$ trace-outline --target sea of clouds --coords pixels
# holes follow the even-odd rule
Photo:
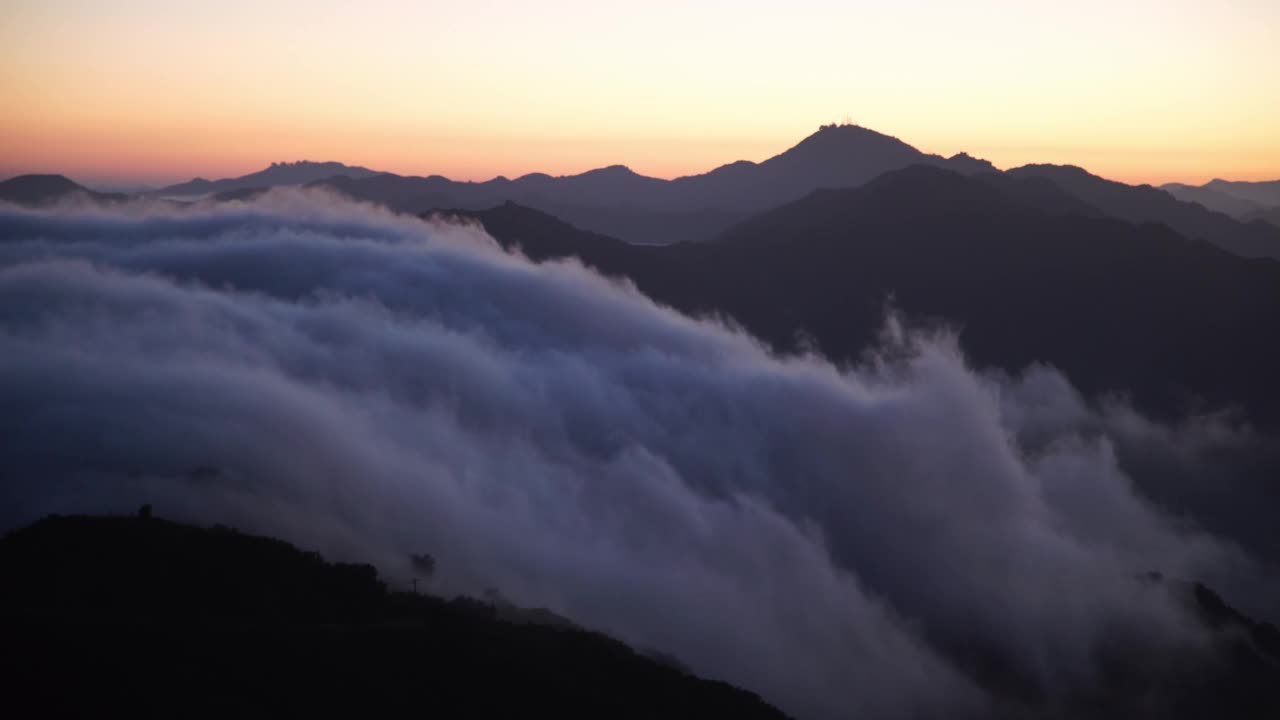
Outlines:
[[[1137,643],[1154,649],[1195,647],[1202,641],[1179,602],[1139,576],[1148,571],[1206,580],[1240,593],[1259,592],[1257,559],[1239,544],[1147,499],[1119,461],[1120,446],[1156,448],[1180,468],[1178,453],[1239,442],[1242,431],[1209,420],[1165,428],[1116,403],[1087,403],[1057,371],[1039,366],[1013,377],[976,372],[947,334],[912,332],[890,316],[881,348],[856,367],[840,368],[814,356],[780,357],[721,321],[684,317],[572,261],[538,264],[503,250],[479,228],[417,220],[315,193],[279,189],[255,201],[178,208],[159,204],[0,211],[0,529],[53,512],[127,511],[149,501],[160,515],[275,534],[336,558],[373,561],[391,583],[408,585],[410,554],[427,551],[439,560],[435,591],[478,593],[491,586],[521,605],[547,607],[633,644],[669,653],[700,674],[734,682],[802,717],[894,717],[988,713],[994,701],[974,679],[973,666],[1004,668],[1045,693],[1068,693],[1096,681],[1098,652],[1110,642]]]

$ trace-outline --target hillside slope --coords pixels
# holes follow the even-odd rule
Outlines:
[[[225,717],[384,717],[425,713],[447,717],[507,717],[525,714],[556,717],[783,717],[755,696],[722,683],[702,680],[646,657],[605,636],[542,621],[545,611],[519,615],[537,622],[503,621],[494,606],[464,597],[452,601],[409,593],[388,593],[372,566],[329,563],[275,539],[245,535],[226,528],[203,529],[145,517],[53,517],[0,539],[0,576],[5,578],[0,665],[10,707],[38,708],[42,716]]]

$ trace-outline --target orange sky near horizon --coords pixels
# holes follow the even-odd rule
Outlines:
[[[1084,0],[1070,5],[990,0],[962,4],[921,0],[883,3],[800,0],[792,3],[653,0],[643,5],[563,0],[530,3],[484,0],[460,4],[390,0],[359,3],[233,0],[189,7],[160,0],[0,0],[0,175],[58,171],[88,184],[153,183],[242,175],[280,160],[335,160],[403,174],[440,174],[466,181],[538,171],[561,175],[617,163],[660,178],[700,172],[737,159],[762,160],[790,147],[824,123],[846,119],[899,138],[925,151],[948,155],[964,150],[1006,168],[1032,162],[1072,163],[1129,183],[1280,179],[1280,3],[1269,0]]]

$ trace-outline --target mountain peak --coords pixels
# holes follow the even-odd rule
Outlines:
[[[582,175],[608,176],[619,177],[638,175],[627,166],[622,164],[614,164],[605,167],[599,168],[582,173]]]
[[[1084,168],[1075,165],[1065,164],[1057,164],[1039,163],[1025,165],[1008,171],[1014,174],[1066,177],[1097,177]]]
[[[897,138],[853,124],[832,125],[823,126],[791,148],[766,161],[764,165],[797,165],[796,170],[805,167],[811,172],[823,167],[833,180],[846,174],[854,166],[861,166],[863,170],[855,183],[853,178],[847,178],[840,184],[860,184],[886,170],[900,168],[918,161],[924,154]]]
[[[319,162],[306,160],[273,162],[265,169],[240,177],[209,181],[201,178],[160,189],[156,194],[182,196],[207,194],[239,190],[256,189],[285,185],[303,185],[337,176],[364,178],[381,174],[363,167],[350,166],[334,161]]]
[[[0,199],[20,204],[40,204],[51,202],[69,194],[79,192],[90,193],[87,189],[63,175],[57,174],[30,174],[13,177],[0,183]]]
[[[807,137],[794,147],[798,148],[808,145],[826,145],[836,143],[845,143],[856,142],[863,143],[874,142],[897,145],[908,146],[899,139],[856,124],[833,124],[821,125],[818,130]]]
[[[269,168],[292,168],[296,169],[303,168],[349,168],[353,167],[337,161],[321,161],[299,160],[290,162],[288,161],[272,162]]]
[[[79,185],[64,175],[58,174],[26,174],[12,177],[2,182],[6,186],[29,185],[36,185],[52,187],[79,188]]]
[[[946,160],[946,167],[965,174],[975,174],[985,172],[999,172],[998,168],[988,160],[977,158],[965,152],[958,152]]]

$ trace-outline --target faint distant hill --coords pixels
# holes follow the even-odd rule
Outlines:
[[[1254,202],[1266,207],[1280,207],[1280,180],[1255,182],[1233,181],[1215,179],[1203,186],[1214,191]]]
[[[1268,223],[1280,228],[1280,206],[1257,211],[1246,216],[1242,219],[1248,221],[1259,221]]]
[[[263,170],[240,177],[212,181],[202,178],[197,178],[187,182],[161,188],[150,194],[168,197],[193,197],[234,191],[306,184],[332,177],[364,178],[381,174],[363,167],[350,166],[337,162],[320,162],[300,161],[275,163]]]
[[[485,182],[456,182],[440,176],[408,177],[389,175],[361,178],[332,178],[316,183],[358,199],[384,204],[398,211],[418,213],[441,207],[478,210],[510,201],[550,213],[581,227],[639,244],[663,244],[711,238],[752,213],[795,200],[819,188],[857,187],[888,171],[921,164],[943,167],[967,174],[997,170],[990,163],[962,153],[950,158],[924,153],[898,139],[855,125],[826,125],[787,151],[759,163],[741,160],[704,173],[667,180],[643,176],[620,164],[565,177],[534,173],[513,180],[501,177]]]
[[[1037,177],[1047,179],[1111,217],[1137,223],[1151,222],[1162,223],[1189,238],[1206,240],[1242,257],[1259,257],[1280,258],[1280,228],[1261,222],[1244,223],[1195,203],[1181,201],[1168,192],[1147,185],[1132,186],[1098,177],[1079,167],[1055,165],[1028,165],[1006,171],[1007,175],[1017,178]]]
[[[1264,209],[1264,205],[1244,198],[1218,191],[1206,186],[1195,186],[1178,183],[1169,183],[1159,187],[1181,201],[1197,203],[1212,211],[1223,213],[1239,219],[1246,219],[1252,214]]]
[[[125,195],[93,191],[77,183],[62,175],[52,174],[33,174],[19,176],[0,182],[0,200],[30,207],[36,207],[48,205],[78,197],[98,201],[117,201],[125,199]]]

